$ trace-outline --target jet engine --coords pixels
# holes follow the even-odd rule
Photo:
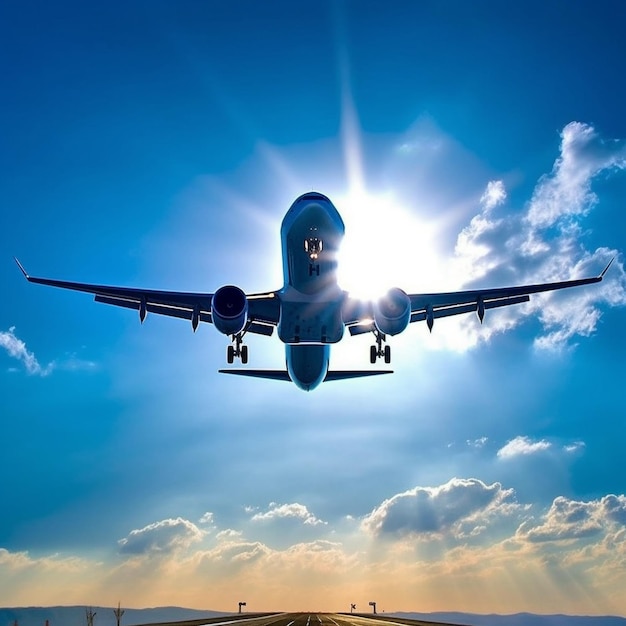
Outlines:
[[[245,293],[239,288],[235,286],[229,285],[220,288],[214,293],[211,303],[211,311],[213,324],[219,332],[228,335],[235,335],[241,332],[246,325],[248,313],[248,302]]]
[[[410,321],[411,309],[411,304],[408,295],[402,290],[398,288],[393,288],[387,292],[387,294],[374,303],[374,320],[377,330],[386,335],[395,335],[400,333],[405,330]]]

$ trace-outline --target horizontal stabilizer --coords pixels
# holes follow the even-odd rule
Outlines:
[[[283,370],[255,369],[250,369],[239,368],[235,369],[219,369],[219,373],[277,380],[290,382],[291,380],[287,371]],[[324,382],[372,376],[393,373],[393,370],[338,370],[336,371],[329,371],[325,377]]]
[[[330,381],[364,377],[394,373],[393,370],[339,370],[337,371],[329,371],[324,380],[325,382]]]
[[[288,372],[283,370],[271,370],[267,369],[263,370],[257,369],[250,369],[239,368],[235,369],[221,369],[217,371],[221,373],[243,376],[261,378],[286,381],[291,382]]]

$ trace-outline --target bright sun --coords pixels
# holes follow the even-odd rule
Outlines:
[[[433,225],[418,219],[389,193],[377,195],[358,190],[343,197],[335,197],[333,201],[343,218],[346,226],[346,234],[339,254],[338,281],[341,287],[356,297],[366,299],[376,299],[392,287],[399,287],[407,291],[416,289],[422,291],[429,287],[432,269],[437,257],[434,244],[436,235]]]

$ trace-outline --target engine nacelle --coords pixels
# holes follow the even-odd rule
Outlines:
[[[402,290],[398,288],[393,288],[387,292],[387,294],[374,303],[374,321],[377,329],[382,333],[386,335],[395,335],[404,331],[409,323],[411,314],[411,304],[408,295]]]
[[[229,285],[220,288],[214,293],[211,303],[211,311],[213,324],[219,332],[227,335],[236,334],[242,331],[246,325],[248,313],[248,302],[245,293],[239,288],[235,286]]]

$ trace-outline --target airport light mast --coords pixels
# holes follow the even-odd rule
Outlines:
[[[376,607],[376,603],[375,601],[371,601],[370,600],[369,605],[373,607],[373,613],[374,615],[377,614]]]
[[[246,602],[239,602],[238,604],[239,606],[239,608],[238,611],[240,615],[242,612],[242,607],[245,606],[246,606]]]
[[[356,604],[351,604],[350,607],[351,607],[350,610],[351,615],[355,609],[356,611]]]

